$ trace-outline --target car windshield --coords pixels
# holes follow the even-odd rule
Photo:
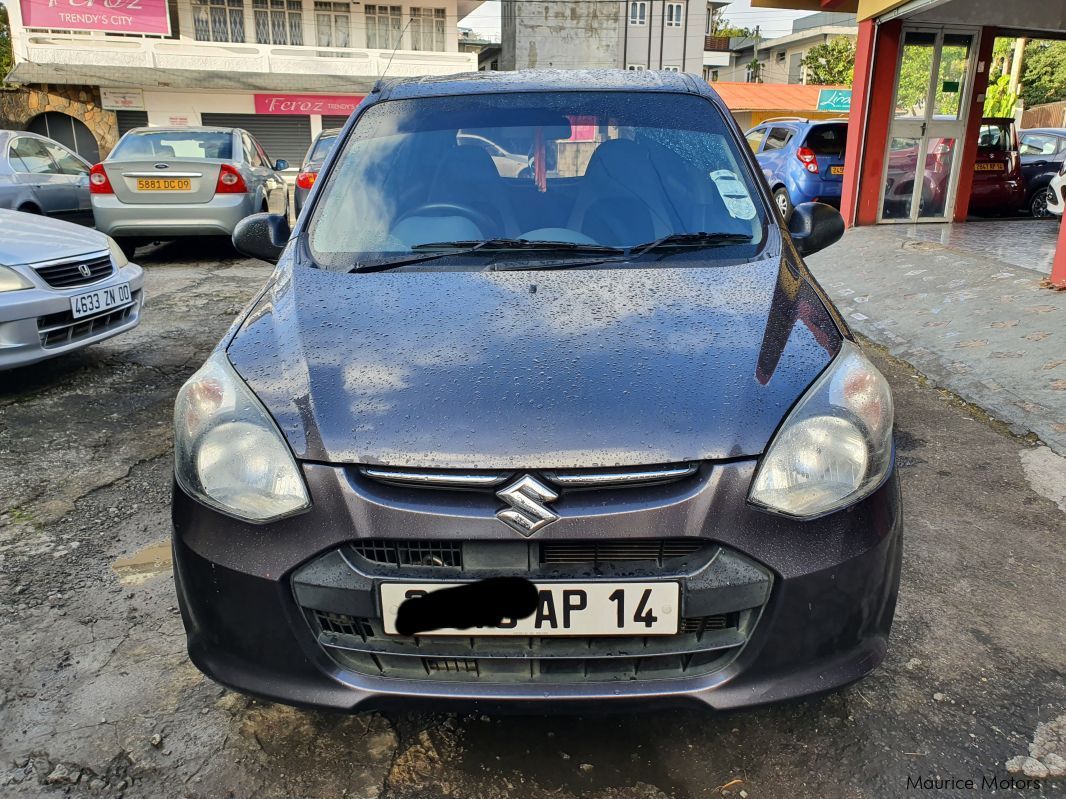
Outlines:
[[[685,254],[734,260],[752,258],[765,242],[767,217],[748,168],[722,114],[706,98],[672,93],[557,92],[499,94],[386,101],[366,109],[344,144],[308,224],[310,253],[321,267],[346,271],[358,264],[456,243],[492,242],[492,247],[461,253],[469,258],[507,249],[500,241],[553,242],[572,259],[584,248],[630,248],[671,237],[670,262],[686,261]],[[445,268],[456,259],[436,258],[432,267]]]
[[[844,157],[846,150],[847,126],[843,124],[835,124],[831,125],[819,125],[812,127],[806,138],[804,145],[818,155]]]
[[[113,160],[127,160],[143,158],[165,159],[172,158],[223,159],[227,160],[232,158],[232,135],[221,131],[164,131],[162,132],[143,132],[131,133],[122,139],[109,157]]]
[[[978,143],[978,149],[989,152],[1005,152],[1009,150],[1011,138],[1009,123],[983,123],[980,128]]]

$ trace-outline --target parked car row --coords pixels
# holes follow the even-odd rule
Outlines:
[[[1026,212],[1037,218],[1048,216],[1064,203],[1060,193],[1057,204],[1048,205],[1049,187],[1066,162],[1066,129],[1036,129],[1016,132],[1014,119],[989,117],[981,120],[969,208],[971,213],[993,215]],[[847,131],[847,120],[812,120],[797,118],[769,119],[746,132],[746,139],[774,193],[775,202],[786,219],[797,203],[819,201],[839,207],[843,178]],[[909,218],[916,195],[921,216],[938,216],[943,213],[957,141],[948,137],[929,140],[924,164],[919,166],[919,140],[911,138],[894,138],[890,143],[886,167],[883,212],[884,218]],[[922,180],[920,191],[915,192],[915,181]]]

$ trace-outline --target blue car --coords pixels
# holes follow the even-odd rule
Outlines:
[[[847,122],[837,120],[812,120],[791,117],[766,120],[746,133],[746,138],[774,194],[774,200],[784,218],[788,220],[794,206],[808,202],[819,202],[828,204],[839,209],[846,147]]]

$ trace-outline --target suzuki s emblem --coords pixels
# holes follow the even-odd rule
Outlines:
[[[497,518],[521,534],[527,537],[561,517],[545,505],[559,498],[556,493],[529,475],[525,475],[510,485],[497,492],[497,496],[511,507],[496,512]]]
[[[92,276],[91,270],[89,266],[85,264],[79,264],[78,267],[78,271],[82,276],[87,278]]]

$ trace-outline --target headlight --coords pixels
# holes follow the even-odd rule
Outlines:
[[[298,467],[283,437],[266,410],[229,364],[224,352],[218,351],[179,390],[175,408],[175,472],[178,483],[191,496],[226,513],[255,522],[265,522],[295,513],[309,507],[310,500]]]
[[[759,465],[749,495],[749,502],[795,518],[812,518],[840,509],[866,496],[879,486],[891,469],[893,412],[892,396],[886,380],[853,343],[845,340],[837,357],[800,400],[777,433]]]
[[[128,260],[118,243],[108,235],[107,239],[109,248],[115,269],[120,269],[128,264]]]
[[[0,266],[0,293],[5,292],[21,290],[33,288],[33,284],[26,278],[14,270],[8,267]]]

